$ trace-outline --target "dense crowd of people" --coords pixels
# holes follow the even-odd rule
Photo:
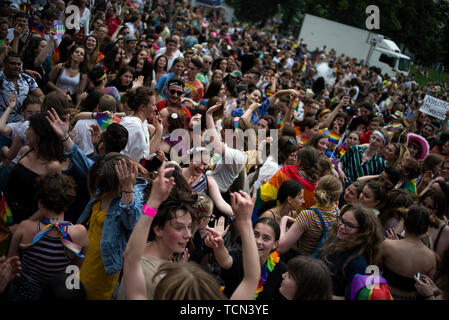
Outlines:
[[[449,299],[449,111],[444,120],[420,111],[426,94],[448,102],[449,86],[444,83],[416,83],[413,74],[392,76],[329,48],[309,48],[302,41],[281,35],[272,21],[267,29],[226,21],[222,9],[193,5],[187,0],[69,0],[10,0],[0,4],[0,193],[0,300],[114,300],[118,299],[193,300],[375,300]],[[67,288],[67,267],[78,267],[79,290]],[[79,9],[79,25],[74,24],[65,9],[71,5]],[[379,271],[371,277],[377,286],[369,286],[363,279],[374,268]]]

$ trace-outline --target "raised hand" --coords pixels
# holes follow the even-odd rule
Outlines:
[[[230,225],[228,225],[225,229],[225,218],[226,217],[222,216],[214,222],[214,229],[217,233],[221,235],[222,238],[224,238],[230,227]]]
[[[11,94],[8,100],[8,107],[10,108],[14,108],[16,106],[17,96],[16,94]]]
[[[212,106],[207,109],[206,114],[210,114],[211,115],[216,111],[219,109],[222,104],[222,102],[220,98],[216,104]]]
[[[5,289],[9,282],[10,282],[19,276],[20,276],[21,264],[20,260],[18,256],[14,256],[7,259],[3,256],[4,257],[0,257],[0,293],[2,293]]]
[[[48,110],[47,111],[48,116],[46,117],[49,122],[50,125],[60,140],[63,140],[67,138],[69,130],[69,122],[70,116],[68,113],[65,120],[65,122],[60,119],[54,108],[50,110],[52,111]]]
[[[220,233],[213,229],[208,227],[206,227],[205,230],[209,232],[204,240],[205,241],[205,245],[212,249],[217,248],[224,246],[224,241]]]
[[[98,142],[100,138],[101,134],[100,128],[98,124],[91,124],[91,129],[89,130],[91,134],[91,140],[93,145],[96,145]]]
[[[133,189],[138,173],[138,167],[132,164],[128,164],[126,160],[124,159],[120,159],[115,165],[115,170],[119,181],[121,185],[123,190],[131,191]]]
[[[153,118],[152,122],[156,130],[156,131],[161,132],[163,131],[162,117],[159,115],[157,115]]]
[[[248,194],[243,191],[241,191],[237,192],[231,193],[231,206],[233,210],[236,221],[252,220],[251,219],[251,217],[253,209],[253,203],[251,198]]]
[[[158,171],[158,175],[153,181],[153,183],[148,203],[150,203],[153,208],[157,207],[164,201],[168,198],[172,189],[175,185],[175,180],[172,176],[167,179],[166,175],[174,171],[176,168],[166,168],[167,162],[163,162]]]

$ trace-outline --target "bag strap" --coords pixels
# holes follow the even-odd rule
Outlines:
[[[315,208],[309,208],[312,210],[317,214],[321,222],[323,229],[323,234],[327,232],[327,228],[328,229],[326,224],[325,223],[323,218],[319,210]]]

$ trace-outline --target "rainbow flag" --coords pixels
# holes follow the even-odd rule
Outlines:
[[[37,34],[39,34],[43,39],[45,36],[43,32],[43,26],[42,24],[38,26],[32,28],[31,32]]]
[[[5,226],[9,226],[13,224],[12,212],[11,211],[8,205],[4,196],[2,196],[0,200],[0,216],[2,220],[2,222]]]
[[[252,217],[253,224],[257,221],[259,217],[257,213],[264,203],[277,198],[278,191],[283,182],[287,180],[295,180],[301,183],[304,187],[304,199],[305,201],[301,210],[304,208],[309,208],[315,204],[314,194],[315,188],[315,181],[310,181],[301,176],[299,173],[298,167],[295,165],[289,165],[283,167],[279,170],[276,173],[269,181],[261,186],[257,191],[257,195]]]
[[[284,119],[281,117],[279,117],[277,123],[278,129],[280,129],[284,124]]]
[[[56,19],[53,23],[53,27],[56,32],[55,38],[59,40],[61,40],[64,35],[66,31],[66,27],[65,26],[61,21],[57,20]]]
[[[301,69],[301,70],[303,73],[307,73],[309,70],[309,66],[306,60],[305,60],[303,65]]]
[[[345,154],[347,151],[346,144],[345,144],[340,148],[339,153],[339,158],[342,158]]]
[[[119,123],[121,122],[121,118],[117,117],[110,117],[103,113],[97,113],[96,118],[97,122],[102,129],[106,129],[110,124],[115,123]]]
[[[401,123],[394,123],[391,127],[392,130],[394,131],[403,129],[403,127]]]
[[[408,128],[410,125],[410,121],[406,118],[402,118],[404,119],[400,122],[404,128]]]
[[[341,136],[341,135],[333,131],[331,132],[330,132],[329,136],[328,141],[335,144],[338,144],[340,140]]]
[[[318,54],[315,59],[315,64],[318,64],[320,59],[321,54]]]
[[[25,3],[22,3],[21,6],[21,10],[25,13],[27,17],[31,17],[32,15],[32,7],[29,5]]]
[[[320,133],[325,133],[329,138],[330,134],[330,133],[328,129],[327,128],[325,129],[321,129],[317,131]]]
[[[266,92],[266,96],[271,96],[275,93],[273,91],[267,90]]]

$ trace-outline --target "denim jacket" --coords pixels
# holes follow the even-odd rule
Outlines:
[[[127,205],[123,204],[120,197],[113,199],[109,206],[104,223],[100,242],[101,254],[106,273],[112,275],[121,271],[123,266],[123,256],[129,237],[139,218],[144,204],[144,190],[148,183],[144,178],[138,177],[133,189],[134,193],[133,199],[131,203]],[[86,223],[91,217],[93,204],[99,200],[92,198],[87,205],[84,211],[80,217],[77,223],[82,224]]]
[[[112,275],[121,271],[123,266],[123,255],[128,239],[140,216],[144,203],[144,190],[147,185],[147,181],[144,178],[138,177],[133,188],[134,193],[132,202],[128,205],[124,205],[119,197],[112,200],[107,211],[100,242],[101,254],[106,273]],[[86,156],[82,150],[74,143],[72,151],[65,154],[71,159],[74,168],[87,178],[87,175],[94,162]],[[88,203],[77,223],[81,224],[85,223],[89,220],[92,213],[92,206],[98,199],[92,198]]]

